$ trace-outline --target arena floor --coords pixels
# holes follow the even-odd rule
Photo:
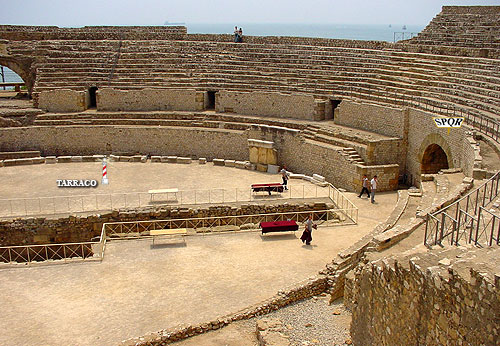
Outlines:
[[[275,294],[278,290],[313,276],[340,252],[371,231],[377,223],[386,219],[396,203],[397,192],[378,194],[376,204],[371,204],[367,198],[359,199],[352,193],[346,194],[359,208],[359,224],[352,226],[320,227],[314,234],[312,246],[304,246],[298,238],[299,234],[276,234],[263,236],[256,232],[188,236],[185,245],[169,244],[152,247],[151,240],[113,241],[108,243],[103,262],[77,263],[58,265],[41,265],[0,270],[0,305],[4,307],[0,320],[0,345],[114,345],[123,340],[180,324],[207,321],[259,302]],[[55,179],[96,179],[100,176],[101,164],[97,162],[11,167],[0,168],[3,196],[50,196],[55,194],[110,193],[140,192],[153,188],[169,188],[174,182],[179,189],[213,189],[221,187],[248,189],[251,183],[280,181],[280,176],[232,168],[193,164],[189,165],[140,163],[110,163],[109,168],[110,185],[91,190],[57,188]],[[292,180],[290,184],[305,184],[301,181]]]
[[[211,163],[201,165],[197,163],[187,164],[148,163],[109,162],[107,166],[109,185],[101,185],[102,162],[66,163],[2,167],[0,171],[0,181],[2,181],[2,192],[0,196],[0,216],[10,216],[63,215],[68,212],[77,213],[86,211],[107,210],[126,207],[150,206],[161,204],[177,205],[182,204],[214,204],[251,201],[264,202],[273,199],[281,200],[303,198],[328,197],[328,188],[323,188],[301,179],[290,179],[290,190],[281,194],[251,193],[250,185],[256,183],[264,183],[281,182],[281,175],[271,174],[231,167],[215,166]],[[57,179],[95,179],[100,184],[95,188],[57,187]],[[172,194],[151,196],[147,191],[153,189],[167,189],[177,187],[180,191],[175,198]]]

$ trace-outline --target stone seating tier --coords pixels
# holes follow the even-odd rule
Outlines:
[[[407,41],[413,44],[452,46],[495,49],[500,49],[500,41],[498,33],[500,32],[500,6],[468,6],[466,11],[462,8],[455,6],[443,6],[442,12],[437,15],[419,35]]]
[[[498,83],[498,61],[454,57],[432,56],[425,54],[323,47],[288,47],[278,50],[279,54],[269,48],[246,45],[236,48],[226,43],[202,42],[195,45],[191,42],[177,41],[166,44],[165,51],[171,50],[162,62],[160,45],[157,58],[138,58],[145,53],[134,51],[142,45],[125,44],[115,67],[110,71],[110,63],[103,58],[85,57],[88,52],[81,52],[82,58],[64,58],[64,52],[59,51],[57,58],[49,55],[46,63],[41,64],[35,87],[35,92],[59,87],[84,88],[90,83],[124,89],[137,89],[148,87],[214,88],[232,90],[265,90],[346,96],[346,90],[363,82],[378,88],[383,87],[388,91],[424,97],[430,93],[444,95],[452,103],[467,105],[471,98],[477,100],[482,110],[490,114],[498,114],[499,96],[496,87],[488,88]],[[188,54],[179,55],[187,46],[197,51],[193,58]],[[211,54],[215,61],[204,58],[195,63],[193,59],[204,54]],[[64,47],[71,48],[71,55],[75,54],[75,47],[64,41]],[[220,52],[210,51],[215,47],[222,47]],[[175,69],[164,68],[170,65]],[[54,75],[56,68],[60,71]]]

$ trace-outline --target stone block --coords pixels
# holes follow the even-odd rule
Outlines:
[[[29,165],[33,164],[33,162],[32,158],[21,158],[19,159],[15,159],[16,162],[14,163],[17,165]]]
[[[225,164],[224,159],[213,159],[213,164],[216,166],[224,166]]]
[[[190,164],[192,161],[193,160],[189,157],[177,157],[176,161],[177,163],[186,164]]]
[[[199,164],[206,164],[207,161],[206,158],[199,158],[198,160]]]
[[[119,158],[119,162],[130,162],[131,158],[132,157],[126,156],[120,156]]]
[[[225,166],[228,167],[235,167],[235,160],[225,160],[224,163],[225,161]]]
[[[168,158],[167,156],[161,156],[160,161],[163,163],[167,163],[168,161],[169,163]]]
[[[177,156],[167,156],[167,162],[170,163],[177,163]]]
[[[93,157],[94,156],[84,155],[86,156],[82,156],[82,161],[85,162],[93,162],[95,161]]]
[[[57,159],[59,163],[67,163],[71,162],[72,158],[71,156],[58,156]]]
[[[238,168],[242,169],[246,169],[246,162],[244,161],[235,161],[235,167]]]
[[[256,164],[252,164],[252,162],[248,167],[247,165],[247,169],[251,170],[255,170],[257,169],[257,165]]]
[[[486,175],[487,171],[483,169],[473,169],[473,178],[479,180],[486,179]]]
[[[267,172],[273,174],[277,174],[279,171],[279,166],[270,164],[268,164],[267,167]]]
[[[36,158],[32,158],[33,164],[41,164],[45,163],[45,158],[43,157],[34,157]]]
[[[258,148],[258,163],[263,164],[267,164],[267,148]]]
[[[121,156],[114,155],[110,155],[109,158],[110,161],[118,162],[120,157]]]
[[[249,152],[250,162],[253,163],[258,163],[258,157],[259,149],[256,147],[251,147],[249,148]]]
[[[82,156],[72,156],[71,158],[71,162],[83,162],[83,160]]]
[[[135,155],[131,157],[131,162],[141,162],[142,156],[140,155]]]
[[[161,162],[161,156],[151,156],[151,162],[153,163],[157,163]]]
[[[94,161],[101,161],[106,157],[103,155],[92,155],[92,156],[94,159]]]
[[[313,178],[318,181],[324,182],[325,181],[325,177],[322,176],[317,174],[313,174]]]
[[[0,167],[3,167],[4,165],[4,164],[3,160],[0,160]]]
[[[255,139],[248,139],[248,143],[249,147],[267,148],[272,149],[273,147],[274,142],[270,141],[259,140]]]
[[[257,171],[263,172],[267,172],[267,165],[258,163],[256,166]]]
[[[309,182],[312,182],[313,180],[314,179],[310,176],[304,175],[303,180],[305,180]]]
[[[272,165],[276,165],[278,160],[277,161],[278,157],[277,150],[273,149],[268,149],[267,152],[267,156],[266,163]]]
[[[48,164],[54,164],[58,162],[58,159],[54,156],[47,156],[45,159],[45,163]]]
[[[305,175],[303,174],[297,174],[291,173],[289,176],[290,179],[304,179]]]
[[[142,163],[146,163],[147,161],[147,157],[148,156],[145,155],[141,156],[140,161]]]

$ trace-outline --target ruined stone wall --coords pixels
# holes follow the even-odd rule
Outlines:
[[[37,218],[30,218],[11,220],[0,220],[0,246],[31,245],[53,243],[84,242],[90,241],[94,237],[100,237],[103,223],[175,219],[217,217],[240,215],[247,215],[292,212],[300,212],[312,210],[324,210],[328,208],[333,208],[333,204],[329,205],[323,202],[318,203],[268,204],[246,204],[239,207],[220,205],[214,207],[186,208],[178,206],[164,206],[145,208],[137,208],[132,211],[116,211],[104,213],[99,215],[62,217],[57,219]],[[131,236],[138,236],[141,234],[131,234]]]
[[[104,88],[97,91],[97,109],[100,111],[145,111],[168,110],[198,111],[203,110],[204,104],[204,94],[191,89],[153,89],[149,88],[138,90],[119,90],[111,88]]]
[[[108,154],[116,152],[125,152],[155,155],[167,155],[214,158],[224,158],[238,160],[248,160],[249,155],[246,135],[243,131],[176,127],[138,127],[116,126],[70,126],[48,127],[27,127],[5,128],[0,129],[0,151],[35,150],[39,150],[43,156],[56,155],[81,155]]]
[[[354,345],[429,345],[475,345],[496,346],[500,337],[500,285],[497,262],[500,250],[496,248],[475,250],[454,248],[446,251],[436,250],[400,258],[391,258],[369,263],[357,269],[356,274],[348,279],[344,296],[346,304],[352,309],[351,335]]]
[[[247,92],[225,91],[219,91],[216,96],[216,111],[234,113],[246,115],[253,115],[268,116],[284,118],[291,118],[311,120],[318,120],[315,110],[316,105],[314,97],[311,95],[287,94],[268,92]]]

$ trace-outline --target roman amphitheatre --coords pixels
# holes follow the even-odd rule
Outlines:
[[[396,43],[315,38],[243,36],[243,43],[234,43],[232,35],[189,34],[183,26],[70,28],[0,25],[0,64],[16,72],[23,80],[24,90],[0,93],[0,259],[1,345],[334,345],[500,345],[500,214],[499,210],[500,150],[500,6],[445,6],[419,35]],[[363,176],[379,176],[374,203],[360,193]],[[304,245],[299,239],[309,214],[317,225],[311,245]],[[265,222],[298,224],[298,231],[260,232]],[[60,187],[57,180],[96,180],[98,187]],[[438,127],[435,118],[462,119],[459,127]],[[290,174],[287,190],[280,185],[283,166]],[[266,184],[280,187],[261,191],[255,184]],[[109,184],[103,184],[104,167]]]

